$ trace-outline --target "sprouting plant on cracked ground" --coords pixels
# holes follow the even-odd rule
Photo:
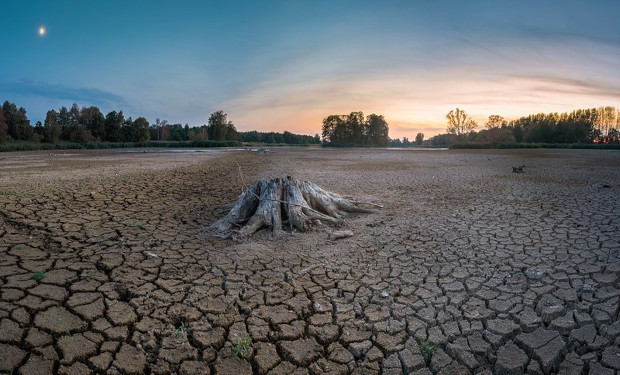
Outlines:
[[[46,273],[42,271],[38,271],[34,273],[32,277],[35,281],[39,281],[46,277]]]
[[[245,359],[249,358],[251,349],[252,347],[252,340],[250,336],[249,335],[247,336],[239,339],[236,345],[233,347],[232,352],[233,356],[234,356]]]
[[[436,347],[433,343],[426,341],[422,341],[420,344],[420,349],[423,356],[426,362],[429,362],[432,357],[434,351],[435,351]]]
[[[138,229],[145,230],[145,225],[139,222],[132,222],[128,224],[130,225],[128,226],[133,227],[137,227]]]
[[[177,328],[174,331],[175,337],[178,339],[186,337],[188,332],[190,332],[191,328],[183,322],[181,322],[181,325]]]

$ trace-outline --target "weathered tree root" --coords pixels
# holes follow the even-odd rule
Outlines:
[[[327,224],[334,226],[340,226],[344,224],[344,213],[369,213],[373,211],[360,206],[365,205],[380,207],[382,206],[364,202],[357,202],[346,199],[337,194],[325,190],[310,181],[299,181],[287,176],[287,179],[257,180],[240,196],[228,214],[214,223],[209,228],[209,233],[222,238],[244,238],[250,236],[262,228],[267,227],[271,229],[274,235],[280,235],[285,228],[305,232],[318,225]]]

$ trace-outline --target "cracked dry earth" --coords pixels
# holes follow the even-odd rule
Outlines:
[[[135,154],[114,152],[20,153],[0,154],[0,373],[27,374],[388,374],[614,374],[620,370],[619,274],[620,270],[620,160],[618,152],[537,150],[493,151],[281,150],[265,155],[240,152],[213,153]],[[375,213],[347,216],[347,227],[355,236],[334,241],[329,239],[329,228],[272,240],[266,230],[241,243],[207,237],[203,229],[225,213],[225,208],[253,179],[289,176],[315,182],[327,190],[386,205]],[[512,174],[511,166],[525,164],[524,174]]]

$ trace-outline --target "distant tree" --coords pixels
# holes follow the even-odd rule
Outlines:
[[[71,120],[69,129],[70,133],[69,137],[71,141],[78,142],[89,142],[93,140],[92,136],[83,123],[81,116],[82,112],[75,102],[70,109],[69,112]]]
[[[22,107],[18,107],[13,103],[5,101],[2,106],[3,115],[6,125],[8,136],[15,140],[34,140],[34,132],[27,115],[26,110]]]
[[[474,136],[473,142],[488,143],[515,143],[515,138],[512,131],[510,129],[498,127],[489,127],[491,128],[484,129],[480,131],[476,134],[473,134]]]
[[[189,127],[185,128],[182,124],[177,123],[169,126],[169,130],[170,134],[169,139],[173,141],[187,141],[189,138]]]
[[[236,140],[238,137],[236,129],[233,123],[227,119],[227,114],[220,110],[211,114],[208,120],[208,126],[207,131],[209,139],[218,141],[227,140]]]
[[[422,145],[424,138],[424,134],[422,133],[418,133],[415,138],[415,143],[418,145]]]
[[[322,132],[322,137],[324,142],[334,144],[367,145],[382,147],[387,146],[390,141],[388,134],[389,127],[383,116],[374,114],[367,116],[365,120],[362,112],[351,112],[351,115],[330,115],[323,119]]]
[[[201,141],[208,140],[208,137],[207,126],[202,125],[204,126],[191,128],[190,132],[189,133],[189,140],[192,141]]]
[[[615,107],[609,106],[597,108],[597,112],[596,127],[599,130],[602,137],[606,137],[610,129],[614,128],[616,124],[616,120],[617,112]]]
[[[321,140],[319,135],[317,132],[313,138],[313,143],[316,144],[320,144],[321,142]]]
[[[59,110],[58,115],[56,121],[61,130],[60,138],[63,140],[70,140],[71,134],[71,116],[69,110],[63,105]]]
[[[115,111],[111,111],[106,115],[104,123],[105,133],[105,140],[109,142],[118,142],[122,140],[122,128],[125,121],[124,116],[122,111],[117,112]]]
[[[389,143],[387,144],[391,147],[403,147],[403,143],[402,142],[399,138],[394,138],[396,139],[390,139]]]
[[[387,147],[389,140],[388,132],[389,134],[389,128],[388,124],[382,115],[371,114],[367,116],[366,121],[365,127],[366,131],[366,144],[377,147]]]
[[[365,134],[367,137],[368,133],[366,128],[368,123],[364,121],[364,117],[363,112],[360,111],[356,112],[351,112],[349,116],[346,119],[346,127],[348,135],[348,143],[357,144],[365,144]],[[377,129],[373,129],[376,131],[380,130],[379,129],[380,125],[377,125]],[[370,141],[370,138],[367,139]]]
[[[431,138],[427,141],[430,145],[444,147],[449,146],[458,142],[459,142],[459,137],[454,134],[439,134]]]
[[[471,132],[475,129],[477,125],[475,121],[463,110],[456,108],[456,110],[452,110],[445,116],[448,121],[447,132],[459,136]]]
[[[58,113],[54,110],[49,110],[46,115],[44,123],[44,127],[43,138],[44,142],[53,143],[57,143],[60,138],[62,129],[58,122]]]
[[[0,143],[6,142],[9,138],[8,133],[8,128],[4,114],[3,110],[0,106]]]
[[[144,117],[139,117],[131,123],[131,140],[135,142],[144,142],[150,140],[149,123]]]
[[[37,141],[39,141],[43,138],[44,134],[44,128],[42,123],[40,122],[42,121],[37,121],[33,129],[36,136]]]
[[[488,129],[500,127],[503,127],[507,125],[507,121],[502,116],[498,115],[490,115],[485,125]]]
[[[105,118],[98,107],[92,106],[90,107],[81,109],[80,118],[80,122],[83,126],[95,139],[100,140],[104,140],[106,136],[105,122]]]
[[[170,126],[167,120],[161,120],[158,118],[156,118],[155,124],[151,126],[151,139],[154,140],[162,141],[166,140],[170,140]]]
[[[347,120],[347,116],[343,115],[330,115],[323,119],[322,132],[323,141],[329,143],[344,143],[348,141]]]

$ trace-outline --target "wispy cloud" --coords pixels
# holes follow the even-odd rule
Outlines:
[[[31,96],[38,96],[48,99],[84,103],[112,108],[126,108],[130,107],[128,102],[120,95],[110,92],[98,89],[82,87],[72,87],[60,84],[44,82],[35,82],[27,80],[4,82],[0,84],[3,89],[5,95],[18,95],[26,97]]]
[[[538,91],[543,91],[556,94],[577,94],[586,96],[605,97],[616,99],[620,99],[620,83],[588,81],[572,78],[534,75],[518,75],[514,78],[522,79],[530,82],[534,89]]]

